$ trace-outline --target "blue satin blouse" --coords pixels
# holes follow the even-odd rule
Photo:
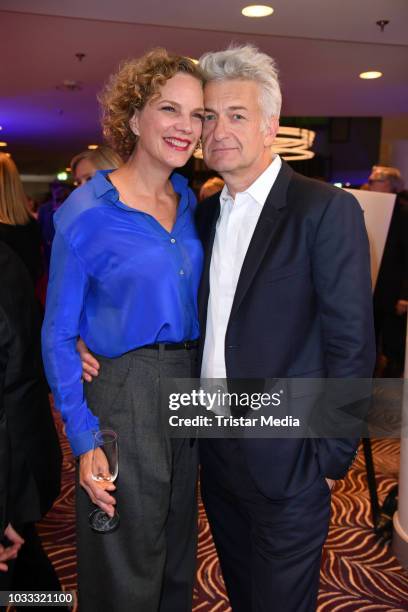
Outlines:
[[[120,202],[118,192],[105,176],[111,171],[99,171],[92,180],[72,193],[55,215],[54,222],[56,231],[52,251],[45,320],[42,331],[43,355],[47,378],[66,426],[66,432],[74,454],[78,455],[91,449],[93,441],[92,432],[99,428],[98,419],[87,406],[81,381],[82,365],[75,346],[79,335],[94,353],[113,358],[148,344],[160,342],[173,343],[195,339],[199,336],[197,296],[203,258],[202,248],[194,226],[194,209],[197,201],[185,178],[177,174],[172,174],[171,181],[179,200],[176,222],[171,232],[164,229],[151,215],[131,208]]]

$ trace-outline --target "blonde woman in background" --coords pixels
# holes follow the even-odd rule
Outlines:
[[[119,168],[123,162],[120,156],[114,150],[107,146],[100,146],[94,150],[86,150],[74,156],[70,164],[71,172],[76,186],[81,186],[92,178],[97,170],[111,170]]]
[[[0,240],[7,244],[20,258],[28,270],[35,287],[43,272],[41,232],[36,220],[30,216],[27,206],[27,200],[17,168],[11,157],[4,153],[0,153]]]

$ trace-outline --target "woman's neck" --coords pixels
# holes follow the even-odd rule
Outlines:
[[[137,149],[125,164],[110,174],[113,184],[121,185],[125,184],[127,191],[139,196],[145,196],[159,198],[174,192],[169,179],[171,172],[168,167],[164,167],[163,164],[158,164],[152,163],[152,159],[146,160],[142,154],[138,154]]]

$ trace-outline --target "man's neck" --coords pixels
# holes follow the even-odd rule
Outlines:
[[[233,171],[231,172],[220,173],[225,182],[225,183],[232,198],[235,199],[237,193],[245,192],[259,177],[269,166],[276,157],[276,154],[262,159],[262,163],[251,166],[245,173],[237,171],[236,175]]]

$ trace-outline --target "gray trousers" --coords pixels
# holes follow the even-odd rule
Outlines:
[[[85,383],[87,400],[91,409],[100,418],[100,428],[114,429],[119,435],[119,473],[116,483],[116,507],[120,516],[120,527],[111,534],[99,534],[92,531],[88,522],[88,515],[94,507],[85,491],[77,484],[77,532],[79,611],[85,612],[191,612],[196,562],[197,516],[197,443],[191,439],[170,440],[163,420],[169,415],[160,401],[160,385],[163,378],[189,378],[195,375],[196,350],[165,351],[161,350],[139,349],[114,360],[96,356],[101,365],[98,377],[90,384]]]

